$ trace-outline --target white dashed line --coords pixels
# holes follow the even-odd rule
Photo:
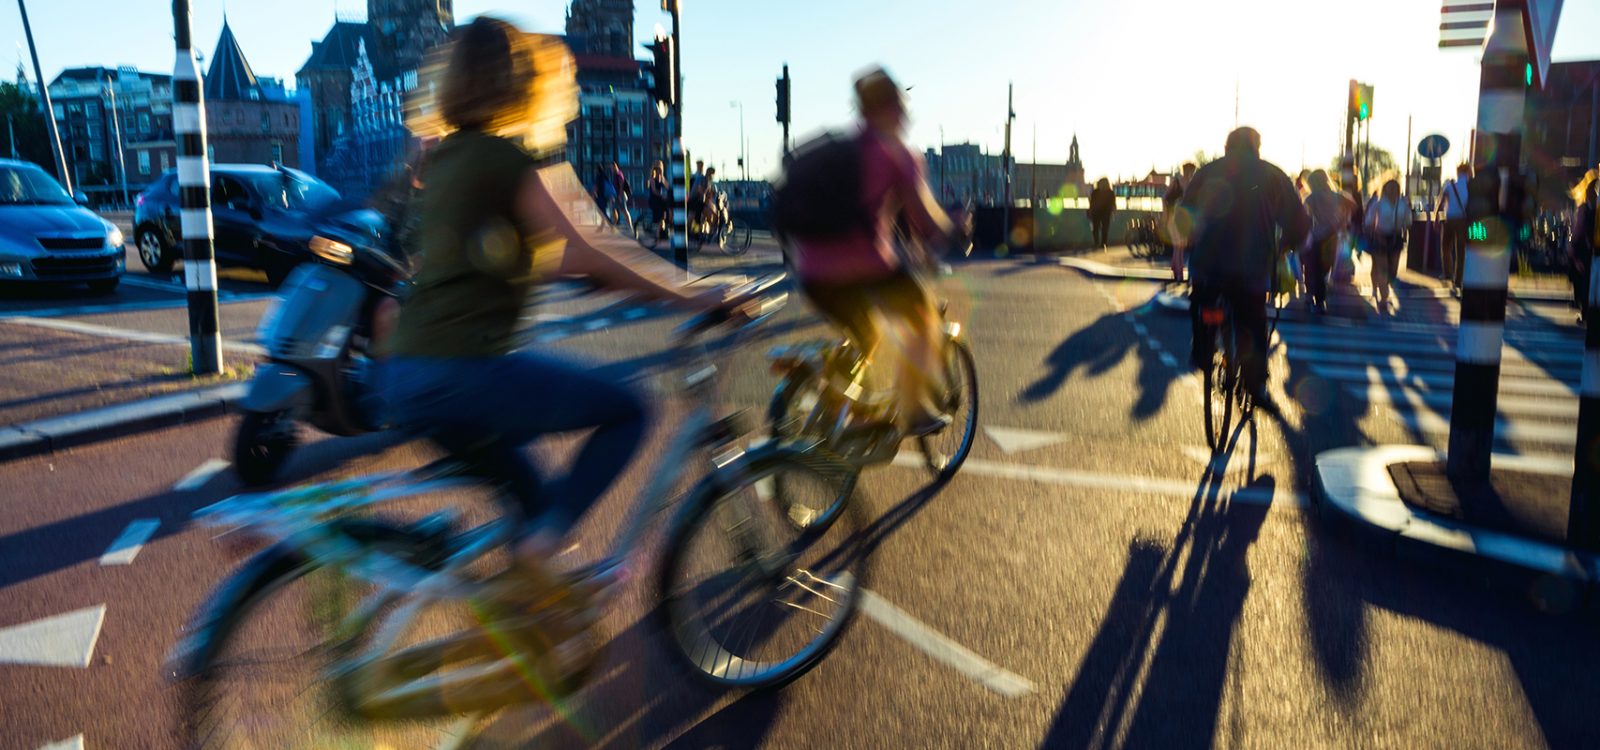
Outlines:
[[[39,748],[39,750],[84,750],[84,736],[80,734],[71,738],[48,744]]]
[[[188,337],[162,334],[103,326],[72,321],[24,317],[6,318],[7,322],[102,337],[145,343],[188,346],[190,342]],[[225,350],[258,355],[266,355],[266,349],[260,345],[224,340],[222,345]]]
[[[1159,495],[1192,499],[1201,491],[1194,480],[1171,479],[1102,473],[1034,465],[1001,463],[969,458],[961,467],[961,473],[1000,478],[1110,491]],[[1303,507],[1309,503],[1304,495],[1285,490],[1279,490],[1269,493],[1253,486],[1220,491],[1219,498],[1226,501],[1256,505],[1289,504]],[[920,455],[909,451],[903,451],[892,460],[894,466],[926,471],[925,463]],[[1245,461],[1245,457],[1237,457],[1237,461]]]
[[[992,690],[1007,697],[1018,697],[1032,692],[1035,688],[1029,681],[994,664],[924,624],[870,590],[863,588],[861,593],[860,611],[911,645]]]
[[[130,523],[101,556],[99,562],[100,566],[130,565],[145,543],[161,525],[158,519],[137,519]]]
[[[1159,354],[1159,358],[1164,366],[1175,369],[1179,367],[1179,363],[1176,357],[1169,352],[1161,351]]]
[[[212,458],[207,461],[183,477],[173,486],[173,490],[182,492],[189,491],[202,487],[216,474],[230,466],[230,461]]]
[[[583,328],[587,331],[598,331],[610,325],[610,321],[607,319],[599,319],[588,322]]]
[[[101,604],[0,629],[0,664],[18,664],[84,668],[88,667],[103,624],[106,606]]]

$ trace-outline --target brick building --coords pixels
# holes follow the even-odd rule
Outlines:
[[[122,197],[117,159],[119,136],[129,193],[137,193],[176,162],[176,150],[171,121],[171,76],[148,73],[131,68],[82,67],[65,69],[49,85],[55,114],[69,171],[75,186],[89,194],[96,202],[120,203]]]
[[[277,80],[256,77],[230,28],[225,20],[204,79],[204,96],[209,157],[215,163],[281,164],[291,167],[299,166],[300,111],[297,105]]]

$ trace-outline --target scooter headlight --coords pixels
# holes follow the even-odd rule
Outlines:
[[[353,249],[347,244],[319,236],[313,236],[309,243],[309,250],[318,257],[338,265],[350,265],[353,261]]]

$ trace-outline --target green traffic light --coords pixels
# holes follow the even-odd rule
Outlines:
[[[1366,120],[1370,115],[1369,105],[1363,103],[1360,105],[1359,118],[1361,120]]]
[[[1525,79],[1526,85],[1531,86],[1533,82],[1533,69],[1531,63],[1527,63],[1525,66]]]
[[[1486,241],[1488,238],[1486,225],[1481,221],[1476,221],[1469,225],[1467,234],[1469,240],[1476,241]]]

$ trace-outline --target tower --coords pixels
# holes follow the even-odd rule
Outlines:
[[[390,61],[400,70],[413,70],[420,64],[423,54],[430,48],[444,41],[453,25],[453,0],[368,0],[368,20],[377,49],[373,51],[380,59]]]
[[[1067,164],[1069,168],[1075,167],[1081,170],[1082,166],[1080,157],[1078,140],[1075,134],[1074,134],[1070,144],[1069,157]]]
[[[589,54],[633,59],[634,55],[634,8],[632,0],[573,0],[568,12],[566,22],[566,32],[568,36],[582,39],[583,51]]]

